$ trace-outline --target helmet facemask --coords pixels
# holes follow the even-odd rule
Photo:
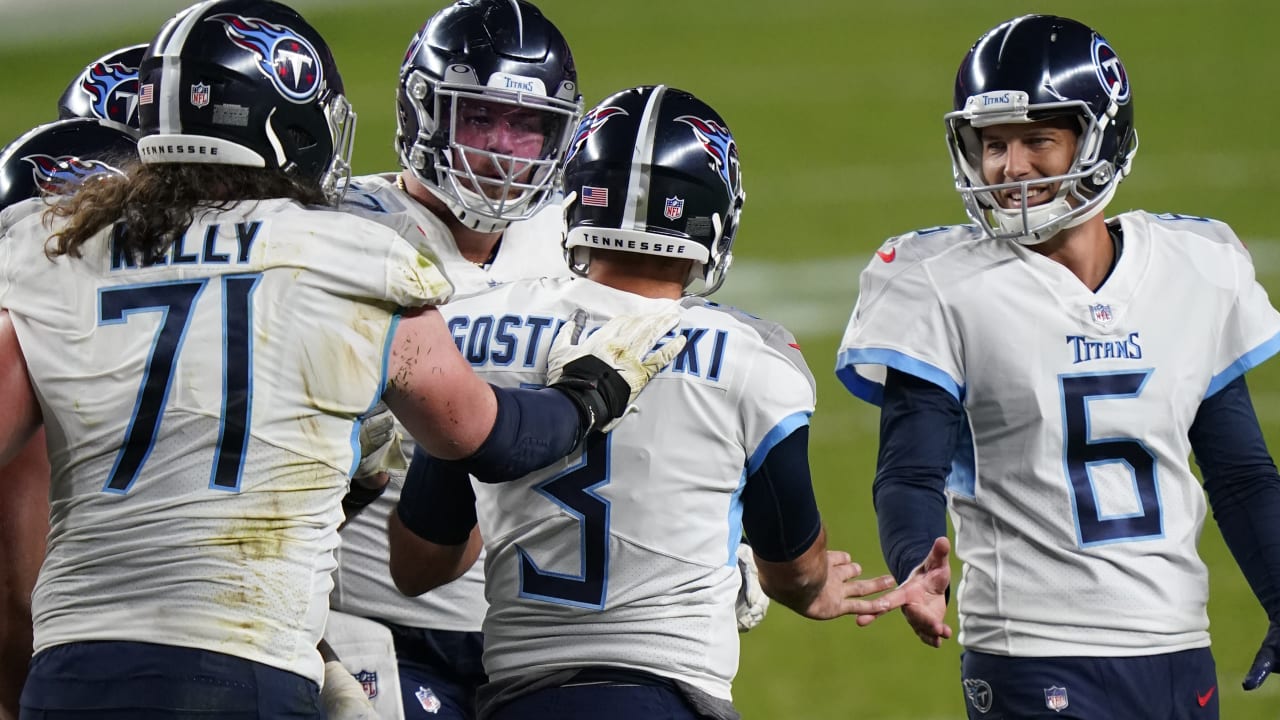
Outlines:
[[[574,84],[566,82],[552,95],[547,95],[539,80],[496,74],[488,82],[504,84],[512,89],[481,85],[471,67],[455,63],[446,70],[444,78],[438,82],[420,69],[411,70],[403,82],[408,103],[415,116],[417,133],[406,155],[404,142],[396,143],[401,150],[401,163],[429,190],[441,200],[467,226],[485,233],[500,230],[511,222],[529,219],[540,211],[555,195],[566,150],[583,109]],[[466,143],[467,125],[478,112],[486,122],[504,123],[511,113],[518,113],[517,122],[530,124],[528,131],[542,135],[536,151],[510,153]]]

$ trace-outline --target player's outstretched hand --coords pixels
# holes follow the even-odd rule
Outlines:
[[[922,642],[933,647],[941,647],[942,641],[952,637],[952,630],[945,622],[947,603],[947,589],[950,584],[950,542],[945,536],[935,540],[928,556],[908,577],[899,589],[906,596],[901,608],[904,616]]]
[[[1259,688],[1274,668],[1277,659],[1280,655],[1280,623],[1272,621],[1252,664],[1243,681],[1243,689],[1247,691]]]
[[[881,615],[899,606],[889,594],[877,598],[863,599],[893,587],[895,583],[892,575],[884,575],[869,579],[856,579],[861,575],[862,569],[847,552],[827,550],[826,554],[827,566],[826,582],[816,597],[802,614],[810,619],[825,620],[847,615],[857,615],[859,625],[865,625]]]
[[[655,349],[658,342],[677,326],[679,319],[678,304],[672,303],[665,311],[644,315],[622,315],[614,318],[586,338],[581,338],[587,314],[579,309],[559,331],[549,352],[547,385],[566,393],[589,418],[589,430],[610,431],[630,409],[632,403],[645,385],[682,350],[687,339],[680,333]]]

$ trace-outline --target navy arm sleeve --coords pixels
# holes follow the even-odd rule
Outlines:
[[[466,542],[472,529],[476,524],[475,499],[469,476],[460,463],[443,461],[430,457],[420,449],[415,449],[396,510],[402,524],[410,531],[422,539],[441,545],[458,545]]]
[[[456,461],[461,471],[475,476],[478,481],[494,483],[514,480],[545,466],[569,454],[579,442],[584,421],[579,409],[564,393],[552,388],[526,389],[492,387],[497,400],[497,412],[493,428],[479,449],[469,457]]]
[[[1189,438],[1196,461],[1200,468],[1208,498],[1224,540],[1258,599],[1272,621],[1280,621],[1280,476],[1266,446],[1243,375],[1202,402],[1189,433]]]
[[[889,368],[886,378],[880,424],[880,441],[876,475],[872,490],[882,550],[887,566],[898,581],[902,582],[927,555],[935,538],[945,536],[947,532],[945,486],[964,419],[964,411],[959,401],[944,389],[930,382]]]
[[[799,427],[771,449],[758,469],[747,478],[742,494],[743,528],[756,556],[768,562],[786,562],[801,556],[809,549],[820,534],[821,522],[812,486],[808,457],[808,425]]]

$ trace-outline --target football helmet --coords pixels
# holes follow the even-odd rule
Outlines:
[[[138,128],[138,90],[137,73],[139,64],[147,46],[140,44],[119,49],[105,55],[92,62],[72,80],[58,101],[59,119],[78,117],[106,119],[127,125],[133,128]]]
[[[688,92],[659,85],[633,88],[612,95],[584,115],[570,146],[565,172],[566,259],[575,273],[586,276],[592,248],[612,249],[694,260],[685,288],[686,294],[709,295],[721,285],[732,262],[731,251],[745,200],[737,144],[719,113]]]
[[[460,0],[430,17],[410,42],[399,75],[396,148],[401,165],[449,208],[462,224],[483,232],[499,231],[510,222],[530,218],[554,197],[565,151],[582,109],[576,70],[568,44],[558,29],[533,5],[523,0]]]
[[[348,177],[356,117],[345,97],[343,84],[330,49],[321,36],[294,9],[270,0],[208,0],[192,6],[167,22],[147,49],[139,68],[140,139],[137,147],[142,163],[188,163],[221,164],[279,169],[305,182],[316,183],[335,204]]]
[[[1060,230],[1080,224],[1102,211],[1129,170],[1139,142],[1133,122],[1133,100],[1128,74],[1112,46],[1092,28],[1071,19],[1048,15],[1027,15],[1004,22],[983,35],[969,51],[960,66],[956,77],[953,110],[944,117],[957,190],[962,194],[967,214],[991,236],[1030,245],[1048,240]],[[1076,119],[1079,129],[1076,152],[1071,168],[1064,175],[1000,184],[991,184],[982,176],[982,127],[1012,123],[1031,123],[1061,117]],[[1026,205],[1027,186],[1060,183],[1056,196],[1046,204]],[[1000,208],[994,193],[1021,187],[1022,208]]]
[[[108,174],[124,176],[121,168],[137,161],[136,141],[132,129],[119,123],[93,118],[72,118],[41,125],[25,133],[0,150],[0,209],[25,199],[45,194],[60,195],[72,193],[83,183],[95,177]]]

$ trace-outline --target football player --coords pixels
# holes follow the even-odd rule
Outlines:
[[[858,599],[893,586],[890,576],[855,581],[861,570],[846,553],[829,550],[812,489],[807,456],[808,426],[814,403],[814,382],[792,335],[779,325],[695,296],[713,292],[725,277],[744,199],[737,144],[723,118],[696,96],[666,86],[646,86],[614,93],[584,117],[566,167],[566,259],[582,278],[529,280],[452,302],[443,309],[458,347],[479,373],[506,388],[556,382],[546,358],[610,317],[679,305],[681,320],[674,338],[687,337],[686,348],[608,435],[596,435],[575,455],[508,485],[472,483],[457,465],[417,455],[391,524],[391,569],[399,588],[419,594],[467,570],[484,545],[487,592],[484,661],[490,680],[478,693],[479,715],[497,720],[598,718],[605,707],[610,718],[737,718],[730,696],[740,650],[734,604],[740,585],[736,551],[744,528],[752,542],[765,592],[800,614],[820,620],[854,613],[862,625],[905,601],[901,592]],[[552,347],[546,330],[562,320],[570,323]]]
[[[48,529],[49,462],[46,454],[43,430],[38,430],[13,460],[0,468],[0,478],[5,478],[0,506],[6,509],[0,516],[0,570],[4,579],[0,605],[0,704],[0,717],[18,717],[18,701],[32,651],[31,593],[43,557]],[[136,145],[131,129],[108,121],[78,118],[45,124],[28,131],[0,150],[0,235],[18,219],[46,208],[45,203],[30,199],[73,192],[82,183],[102,173],[119,174],[124,161],[132,162],[136,157]]]
[[[1131,167],[1137,143],[1131,78],[1113,46],[1094,29],[1068,18],[1032,14],[1006,21],[982,35],[960,64],[946,125],[956,184],[973,225],[918,230],[887,241],[862,274],[859,297],[840,350],[836,372],[854,394],[881,406],[881,441],[874,493],[883,550],[892,572],[907,586],[922,571],[947,567],[946,508],[948,501],[964,569],[957,596],[968,717],[1143,718],[1217,718],[1219,697],[1206,616],[1208,576],[1196,548],[1209,502],[1225,539],[1273,623],[1245,689],[1262,682],[1280,644],[1280,482],[1253,409],[1243,374],[1280,351],[1280,317],[1256,279],[1250,255],[1226,223],[1201,217],[1132,211],[1107,219],[1102,213]],[[922,641],[936,647],[953,632],[943,621],[947,598],[941,592],[903,612]],[[1203,487],[1188,466],[1191,453],[1203,471]]]
[[[123,177],[104,177],[10,228],[0,259],[0,368],[0,462],[7,462],[43,422],[52,472],[50,536],[32,601],[35,651],[22,697],[22,713],[70,718],[322,717],[320,636],[326,617],[342,499],[359,459],[359,417],[382,399],[425,448],[493,480],[518,477],[572,451],[590,432],[608,426],[679,347],[648,353],[675,322],[675,313],[625,318],[590,338],[587,356],[553,355],[563,379],[548,389],[495,389],[470,372],[435,307],[452,289],[435,264],[393,229],[332,209],[347,170],[353,118],[331,50],[317,32],[291,8],[269,0],[207,0],[170,19],[151,43],[139,66],[140,162]]]
[[[461,296],[521,278],[569,276],[561,248],[562,214],[555,197],[562,166],[582,106],[570,46],[556,26],[532,3],[508,0],[462,0],[433,14],[411,39],[399,72],[396,147],[402,170],[352,179],[343,208],[375,221],[419,226],[418,249],[435,258]],[[481,624],[487,604],[480,565],[456,581],[418,598],[405,597],[392,583],[387,562],[387,518],[395,504],[413,446],[407,442],[387,463],[393,474],[388,490],[343,527],[331,617],[325,636],[352,673],[361,679],[385,718],[474,718],[474,692],[483,681]]]

